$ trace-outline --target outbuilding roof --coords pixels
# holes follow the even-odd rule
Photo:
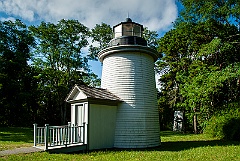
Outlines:
[[[113,94],[106,89],[99,88],[86,86],[87,85],[75,85],[68,95],[65,101],[70,102],[75,102],[81,100],[104,100],[111,101],[122,102],[122,100],[118,97]]]
[[[110,92],[106,89],[92,87],[86,86],[80,85],[82,86],[78,86],[87,96],[89,98],[101,99],[116,100],[121,100],[121,99]]]

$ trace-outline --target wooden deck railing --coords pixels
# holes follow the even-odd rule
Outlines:
[[[85,135],[86,124],[85,123],[81,126],[75,125],[71,125],[70,121],[68,124],[69,125],[57,126],[50,126],[47,124],[45,124],[45,127],[37,127],[37,124],[33,124],[34,126],[34,146],[44,146],[46,151],[50,147],[60,146],[64,146],[66,147],[69,145],[83,143],[81,144],[86,144]]]

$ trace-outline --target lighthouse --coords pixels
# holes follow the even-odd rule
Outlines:
[[[154,64],[158,57],[156,51],[148,47],[146,41],[143,37],[143,25],[134,22],[128,17],[125,22],[122,22],[113,27],[114,38],[109,43],[108,47],[99,52],[98,56],[103,65],[101,84],[101,88],[108,90],[110,92],[122,100],[122,102],[118,104],[116,115],[116,123],[114,137],[114,147],[119,148],[140,148],[155,147],[160,145],[160,134],[159,118],[157,106],[157,92],[155,80]]]

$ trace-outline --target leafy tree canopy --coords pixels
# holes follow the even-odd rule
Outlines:
[[[89,58],[93,60],[97,60],[97,54],[104,48],[108,46],[108,44],[113,37],[112,29],[110,25],[104,23],[100,24],[96,24],[96,25],[91,31],[92,43],[98,44],[96,45],[91,44],[89,47]]]
[[[42,22],[38,27],[30,26],[29,28],[36,39],[37,45],[34,51],[35,56],[34,63],[36,67],[40,68],[40,74],[36,77],[40,82],[39,87],[42,92],[42,101],[44,106],[52,112],[61,114],[60,116],[62,124],[65,122],[66,114],[66,102],[64,102],[65,98],[72,87],[76,84],[97,85],[99,81],[96,75],[90,72],[88,64],[88,60],[85,53],[81,53],[82,49],[88,45],[88,39],[90,35],[89,29],[82,24],[76,20],[66,20],[62,19],[56,24]],[[51,111],[52,107],[56,110]]]
[[[199,118],[209,117],[214,113],[222,109],[227,108],[229,103],[234,102],[240,102],[237,98],[239,95],[239,86],[237,86],[239,79],[239,66],[240,56],[239,52],[240,44],[240,34],[238,26],[239,22],[239,2],[234,0],[214,1],[205,1],[181,0],[184,7],[179,18],[176,21],[173,29],[166,33],[158,42],[158,51],[165,56],[157,62],[159,71],[164,75],[160,79],[162,87],[161,91],[164,98],[166,99],[161,99],[160,106],[171,107],[174,109],[186,110],[193,115],[196,110],[201,112]]]
[[[30,107],[32,102],[25,96],[30,96],[31,80],[31,69],[28,65],[27,61],[28,62],[31,56],[30,51],[34,44],[33,37],[29,33],[26,26],[19,19],[14,22],[9,21],[1,22],[0,20],[0,83],[0,126],[18,126],[21,122],[26,123],[28,120],[28,118],[22,119],[20,113],[31,112]],[[13,118],[15,119],[8,119]]]

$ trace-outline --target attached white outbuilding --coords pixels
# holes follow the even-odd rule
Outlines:
[[[99,149],[110,148],[114,147],[114,139],[116,123],[116,119],[117,107],[120,102],[122,102],[120,98],[117,97],[105,89],[82,86],[75,85],[70,93],[66,99],[67,102],[71,103],[71,123],[75,125],[81,125],[86,124],[87,131],[85,128],[85,134],[86,140],[87,150]]]

